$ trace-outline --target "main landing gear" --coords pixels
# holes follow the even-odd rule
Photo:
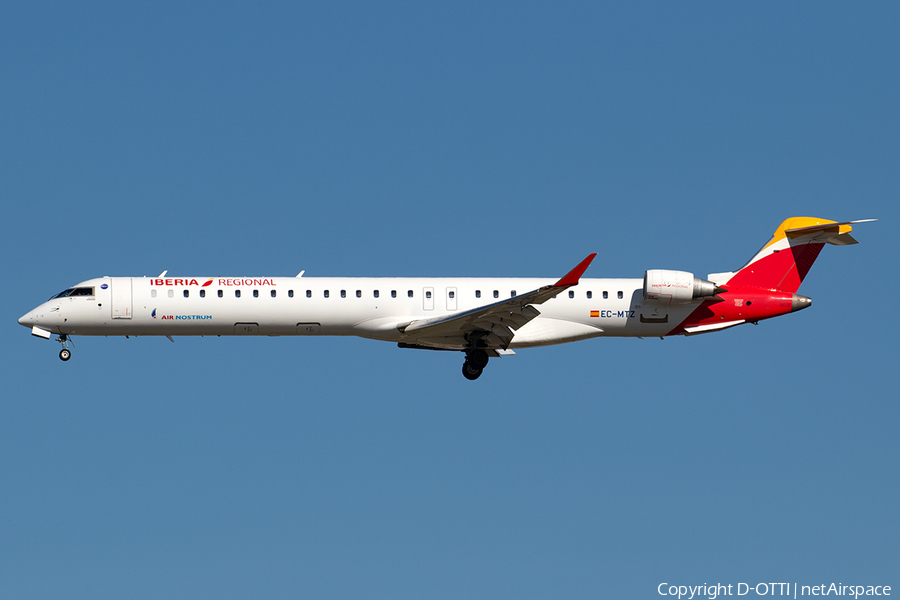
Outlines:
[[[61,342],[63,346],[59,353],[59,356],[62,361],[68,361],[71,357],[71,352],[69,349],[69,339],[67,335],[61,334],[56,341]]]
[[[466,359],[463,365],[462,370],[463,376],[469,380],[475,380],[482,374],[483,370],[487,365],[489,360],[489,356],[485,350],[479,348],[466,353]]]

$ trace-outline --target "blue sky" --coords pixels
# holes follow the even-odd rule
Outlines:
[[[4,277],[15,284],[3,295],[0,439],[0,598],[537,598],[658,597],[656,585],[779,581],[899,586],[897,326],[893,311],[898,184],[900,9],[889,3],[456,3],[309,4],[57,3],[6,7],[0,20],[0,159]],[[590,252],[599,252],[586,276],[639,277],[649,268],[681,269],[703,276],[742,265],[787,216],[881,220],[856,229],[859,246],[825,249],[800,291],[815,300],[811,310],[709,336],[660,340],[597,340],[527,351],[493,362],[475,384],[462,378],[457,354],[412,351],[360,339],[76,338],[72,361],[58,361],[56,344],[31,337],[15,320],[54,293],[91,276],[171,275],[450,276],[560,276]]]

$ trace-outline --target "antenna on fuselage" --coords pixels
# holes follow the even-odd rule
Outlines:
[[[162,278],[167,274],[167,270],[164,270],[158,277],[158,278]]]
[[[299,278],[300,278],[304,275],[305,271],[306,270],[301,270],[296,277]]]

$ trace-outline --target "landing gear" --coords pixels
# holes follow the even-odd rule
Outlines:
[[[477,349],[467,354],[467,361],[475,368],[482,371],[487,365],[489,361],[489,357],[486,351],[482,349]]]
[[[63,346],[59,354],[60,359],[63,361],[68,361],[71,357],[71,352],[68,347],[69,343],[69,339],[67,335],[61,334],[56,341],[60,342]]]
[[[482,373],[484,369],[477,369],[472,366],[467,360],[463,365],[462,370],[463,375],[466,379],[471,380],[476,380]]]
[[[482,374],[483,370],[487,365],[489,361],[489,357],[486,351],[480,348],[467,352],[467,356],[462,368],[462,372],[465,378],[469,380],[475,380]]]

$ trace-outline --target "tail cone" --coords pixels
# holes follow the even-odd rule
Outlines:
[[[805,296],[794,294],[792,298],[791,312],[795,312],[807,308],[811,305],[811,299]]]

